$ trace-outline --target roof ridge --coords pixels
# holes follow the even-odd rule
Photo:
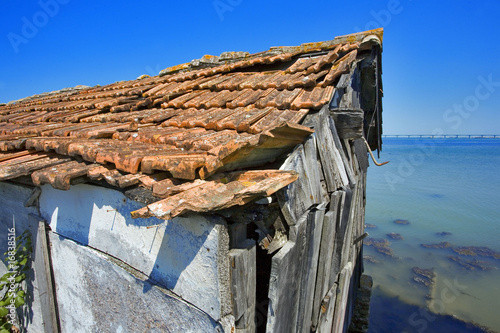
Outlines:
[[[348,43],[360,43],[368,37],[372,36],[377,38],[381,45],[383,37],[383,28],[370,30],[336,37],[331,40],[319,42],[315,42],[303,43],[298,46],[275,46],[271,47],[267,50],[251,54],[244,51],[228,51],[224,52],[219,56],[209,55],[205,55],[199,59],[195,59],[189,62],[168,67],[159,72],[159,77],[171,74],[187,71],[229,64],[243,60],[250,60],[258,57],[273,56],[287,53],[296,54],[302,54],[306,53],[331,50],[339,44]]]

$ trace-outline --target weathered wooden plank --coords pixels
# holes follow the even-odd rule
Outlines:
[[[231,267],[231,284],[232,302],[233,306],[232,311],[236,321],[236,327],[239,332],[255,332],[255,319],[256,287],[256,248],[255,241],[251,240],[247,240],[245,248],[229,250],[229,254]]]
[[[342,249],[341,262],[341,266],[339,267],[344,267],[350,261],[355,263],[355,258],[352,258],[352,253],[354,249],[352,244],[353,238],[353,230],[356,228],[358,212],[359,204],[359,186],[356,186],[353,192],[352,197],[351,203],[348,209],[349,213],[348,214],[347,226],[344,238],[344,241]]]
[[[320,311],[320,315],[318,325],[316,331],[320,333],[331,333],[332,329],[337,292],[338,285],[335,283],[324,298],[321,303]]]
[[[321,189],[322,186],[320,181],[321,177],[320,175],[321,171],[319,168],[318,160],[319,156],[317,151],[316,134],[314,133],[308,137],[304,143],[305,165],[306,176],[308,177],[310,190],[312,196],[311,199],[313,204],[320,204],[322,201],[322,194]]]
[[[334,121],[332,117],[328,117],[328,124],[329,128],[332,133],[332,137],[334,141],[336,149],[338,150],[343,166],[348,178],[351,187],[356,184],[356,179],[354,174],[350,163],[346,156],[344,149],[345,149],[338,135]]]
[[[238,223],[233,223],[228,225],[228,229],[230,237],[230,247],[233,248],[242,248],[244,245],[247,239],[247,226],[246,224],[241,222],[236,222]]]
[[[360,84],[359,71],[356,65],[351,72],[347,74],[343,74],[340,78],[338,84],[336,85],[334,95],[330,104],[330,108],[333,112],[337,112],[342,110],[351,111],[357,110],[361,110],[360,97]]]
[[[359,164],[360,170],[364,173],[366,173],[369,164],[366,145],[362,139],[359,139],[354,141],[353,147],[354,153],[356,157]]]
[[[297,332],[310,331],[312,324],[312,317],[314,296],[316,281],[318,267],[318,263],[325,212],[325,205],[321,205],[309,213],[307,229],[307,250],[306,255],[305,268],[302,272],[301,284],[301,288],[297,321]]]
[[[335,122],[339,137],[342,139],[357,139],[363,137],[364,119],[364,112],[360,109],[354,110],[342,109],[338,109],[340,110],[330,113]]]
[[[318,149],[323,168],[325,178],[327,185],[328,192],[333,192],[341,187],[348,185],[349,180],[339,148],[341,146],[336,144],[334,137],[337,136],[334,123],[329,114],[328,106],[324,106],[315,119],[312,119],[317,136]],[[340,143],[338,136],[336,140]]]
[[[312,323],[311,325],[313,331],[318,327],[321,305],[331,286],[329,286],[331,263],[332,265],[332,258],[335,242],[336,212],[330,211],[325,214],[320,246],[320,252],[318,262],[318,267],[315,290],[313,307],[312,308]],[[340,193],[335,191],[336,195],[331,197],[336,200],[340,197]],[[338,202],[331,202],[336,205]]]
[[[353,153],[352,154],[351,143],[350,145],[351,140],[347,139],[341,139],[342,144],[344,148],[346,158],[348,161],[352,171],[353,171],[355,176],[357,177],[357,172],[355,172],[357,169],[354,164]]]
[[[351,262],[348,262],[346,266],[342,270],[339,277],[339,281],[335,306],[334,316],[332,328],[332,332],[343,332],[344,322],[346,311],[349,293],[350,280],[352,275],[353,265]]]
[[[289,225],[295,225],[299,219],[310,207],[314,205],[313,196],[310,185],[311,182],[307,170],[306,156],[303,145],[299,145],[286,160],[281,167],[280,170],[295,170],[298,174],[298,179],[281,190],[277,192],[277,195],[282,212],[286,220]]]
[[[296,332],[297,314],[300,294],[301,276],[304,268],[305,256],[307,241],[307,237],[306,233],[308,221],[308,213],[304,213],[295,225],[291,226],[289,240],[278,252],[272,259],[271,275],[269,285],[269,302],[266,328],[266,332]]]
[[[342,268],[341,263],[343,246],[345,241],[345,237],[347,229],[347,225],[349,220],[349,215],[352,198],[352,192],[349,188],[345,188],[341,193],[342,195],[339,200],[337,212],[337,219],[336,230],[335,245],[334,252],[332,258],[332,263],[330,273],[330,279],[329,284],[333,286],[333,283],[337,282],[337,276]]]
[[[56,304],[55,292],[53,288],[53,281],[49,248],[47,240],[45,222],[40,220],[39,224],[36,243],[35,254],[35,258],[34,262],[36,274],[38,290],[45,332],[50,333],[55,332],[59,332],[58,311]]]

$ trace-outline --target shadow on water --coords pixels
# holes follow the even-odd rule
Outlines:
[[[405,303],[397,297],[392,297],[388,296],[378,288],[374,288],[371,299],[370,308],[370,316],[369,329],[368,333],[432,333],[455,332],[480,333],[493,333],[495,332],[484,327],[480,327],[472,323],[468,323],[455,318],[449,315],[440,315],[432,313],[427,309]]]

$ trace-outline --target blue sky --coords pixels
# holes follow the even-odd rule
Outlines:
[[[39,93],[82,84],[90,86],[135,78],[142,74],[157,74],[161,69],[210,54],[217,55],[225,51],[247,51],[251,53],[267,50],[270,46],[297,45],[306,42],[329,40],[336,36],[381,27],[385,28],[383,57],[384,113],[384,130],[385,134],[470,133],[500,134],[500,24],[500,2],[496,0],[472,1],[447,0],[439,1],[407,0],[361,1],[268,1],[252,0],[152,1],[107,1],[49,0],[20,2],[7,0],[0,5],[2,16],[0,23],[0,103]]]

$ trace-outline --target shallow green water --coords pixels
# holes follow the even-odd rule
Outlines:
[[[368,173],[366,223],[376,225],[376,229],[366,229],[372,238],[384,238],[390,241],[395,258],[380,254],[372,246],[364,246],[365,255],[373,256],[377,263],[365,262],[365,272],[373,277],[375,287],[386,295],[398,296],[401,301],[422,307],[427,307],[434,312],[454,315],[463,320],[476,322],[500,332],[500,286],[500,260],[491,257],[458,255],[451,248],[458,246],[483,246],[500,253],[500,216],[498,209],[500,202],[500,139],[403,139],[385,139],[380,159],[392,161],[383,167],[370,166]],[[412,270],[415,266],[433,270],[436,276],[434,287],[429,288],[414,282]],[[482,266],[492,268],[488,270],[467,270],[447,257],[456,256],[464,260],[480,260]],[[434,244],[448,241],[452,247],[441,249],[425,249],[421,244]],[[392,232],[403,235],[404,240],[393,240],[386,235]],[[410,224],[402,226],[393,222],[397,219],[409,220]],[[439,236],[438,232],[447,232],[451,235]]]

